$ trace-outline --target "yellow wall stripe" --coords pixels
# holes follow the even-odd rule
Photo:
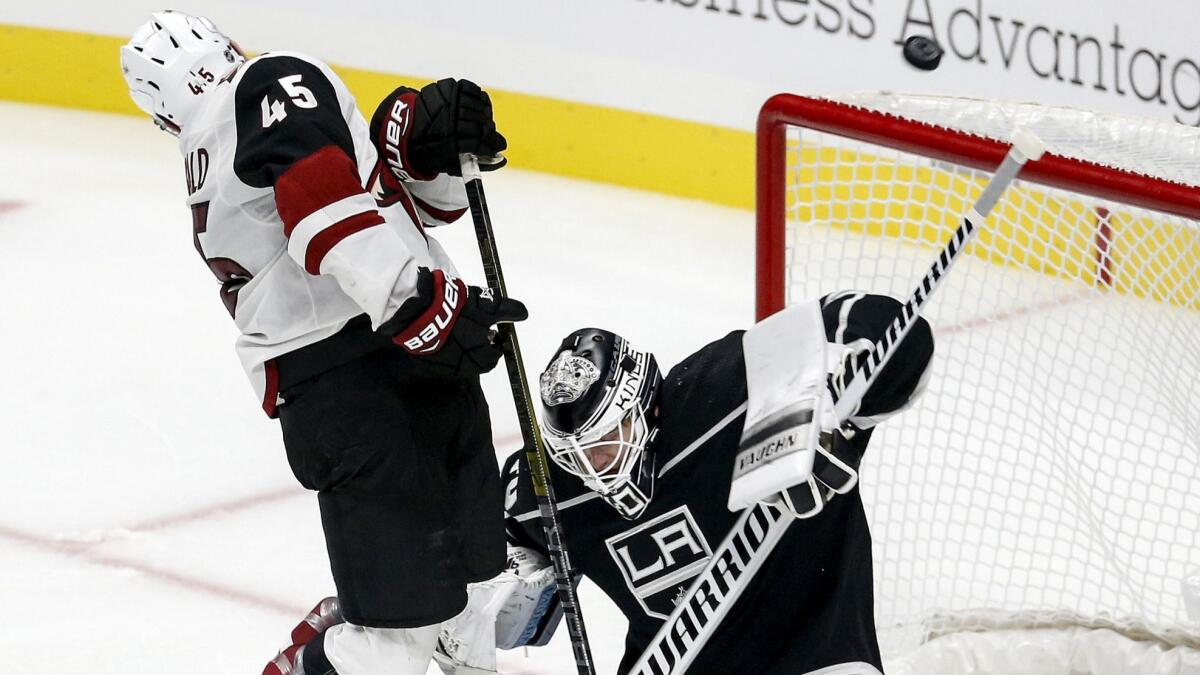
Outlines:
[[[752,133],[587,104],[491,89],[499,127],[510,141],[509,161],[516,167],[647,190],[742,208],[753,208],[754,138]],[[0,99],[118,113],[141,114],[129,99],[118,65],[118,50],[127,38],[0,24]],[[368,118],[378,100],[398,85],[420,86],[429,80],[411,76],[333,66],[355,95]]]
[[[627,111],[505,91],[492,91],[499,126],[509,139],[512,166],[753,209],[754,137],[752,133]],[[110,112],[142,115],[129,99],[118,65],[118,48],[127,38],[0,24],[0,99]],[[841,220],[848,227],[873,234],[941,244],[957,224],[971,188],[956,177],[904,176],[904,167],[859,167],[860,176],[843,163],[837,175],[823,175],[819,191],[800,195],[801,217]],[[1111,249],[1117,291],[1173,304],[1193,307],[1200,282],[1200,248],[1195,230],[1168,226],[1132,214],[1114,213],[1111,222],[1117,237]],[[1087,217],[1054,218],[1053,208],[1084,210],[1082,203],[1046,204],[1037,218],[1018,217],[1023,199],[1016,196],[1000,209],[1011,216],[981,232],[978,254],[994,262],[1079,279],[1095,273],[1093,234],[1087,228],[1071,229]],[[421,86],[427,79],[334,66],[369,116],[374,103],[398,85]],[[829,157],[805,156],[801,172],[828,166]],[[901,199],[897,191],[912,191],[912,197]]]
[[[100,111],[141,114],[129,98],[119,68],[118,49],[127,39],[18,26],[0,25],[0,98],[12,100]]]

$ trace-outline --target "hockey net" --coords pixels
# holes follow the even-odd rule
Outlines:
[[[914,407],[882,425],[863,464],[861,485],[874,539],[877,627],[890,672],[1027,672],[997,659],[1037,659],[1033,651],[1013,651],[1011,641],[1060,640],[1062,671],[1040,662],[1038,672],[1110,672],[1187,672],[1200,667],[1200,430],[1200,130],[1175,124],[1061,108],[953,98],[871,95],[831,100],[779,95],[763,106],[758,130],[758,316],[765,317],[792,301],[850,288],[907,299],[1008,148],[1004,142],[1018,124],[1035,132],[1047,144],[1048,156],[1027,166],[926,307],[938,344],[927,391]]]

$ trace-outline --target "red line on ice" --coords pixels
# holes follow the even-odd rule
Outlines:
[[[1071,304],[1084,300],[1091,296],[1092,290],[1081,290],[1067,294],[1036,304],[998,311],[991,314],[980,316],[960,322],[934,328],[935,339],[938,335],[950,335],[964,332],[981,327],[985,327],[989,324],[1013,320],[1018,318],[1035,314]]]
[[[160,530],[182,524],[204,520],[210,517],[228,515],[286,499],[313,494],[298,485],[290,486],[240,498],[227,502],[213,504],[178,514],[162,516],[130,526],[126,529],[140,532]],[[494,439],[494,445],[501,446],[521,440],[519,434],[509,434]]]
[[[169,583],[192,591],[219,597],[241,604],[279,612],[294,617],[302,616],[305,610],[303,606],[281,602],[275,599],[201,579],[191,577],[134,560],[99,553],[93,550],[94,543],[53,539],[22,531],[0,524],[0,537],[26,545],[44,552],[79,559],[92,564],[118,569],[135,571],[157,580]]]
[[[97,565],[139,572],[151,578],[194,591],[219,597],[246,605],[279,612],[295,617],[302,616],[307,606],[293,605],[268,597],[160,568],[135,560],[103,554],[93,549],[106,541],[62,540],[30,533],[0,524],[0,538],[26,545],[46,553],[75,558]],[[224,515],[229,515],[286,499],[311,494],[297,484],[229,501],[213,504],[181,513],[159,517],[133,525],[125,529],[137,532],[155,531]],[[494,439],[495,445],[502,446],[521,440],[518,434],[508,434]],[[0,202],[0,213],[7,203]]]
[[[206,519],[210,517],[231,514],[285,499],[312,494],[297,484],[267,492],[241,498],[228,502],[214,504],[179,514],[164,516],[133,525],[127,528],[134,531],[150,531],[159,530],[182,524]]]

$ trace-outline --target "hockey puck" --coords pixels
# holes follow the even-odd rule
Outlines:
[[[942,48],[932,39],[926,36],[914,35],[905,40],[903,48],[904,58],[915,67],[922,70],[931,71],[937,68],[944,53]]]

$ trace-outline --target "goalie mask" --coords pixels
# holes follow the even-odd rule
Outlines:
[[[646,448],[653,437],[655,396],[662,379],[654,355],[634,350],[622,337],[601,329],[583,329],[566,336],[557,354],[540,377],[540,390],[544,411],[542,427],[550,458],[562,469],[576,476],[627,519],[637,519],[645,509],[653,492],[653,466],[646,456]]]
[[[204,94],[245,61],[245,57],[236,43],[226,36],[207,18],[168,10],[151,14],[151,19],[136,30],[129,42],[120,49],[121,67],[133,101],[144,112],[150,115],[159,127],[177,136],[199,104]]]

